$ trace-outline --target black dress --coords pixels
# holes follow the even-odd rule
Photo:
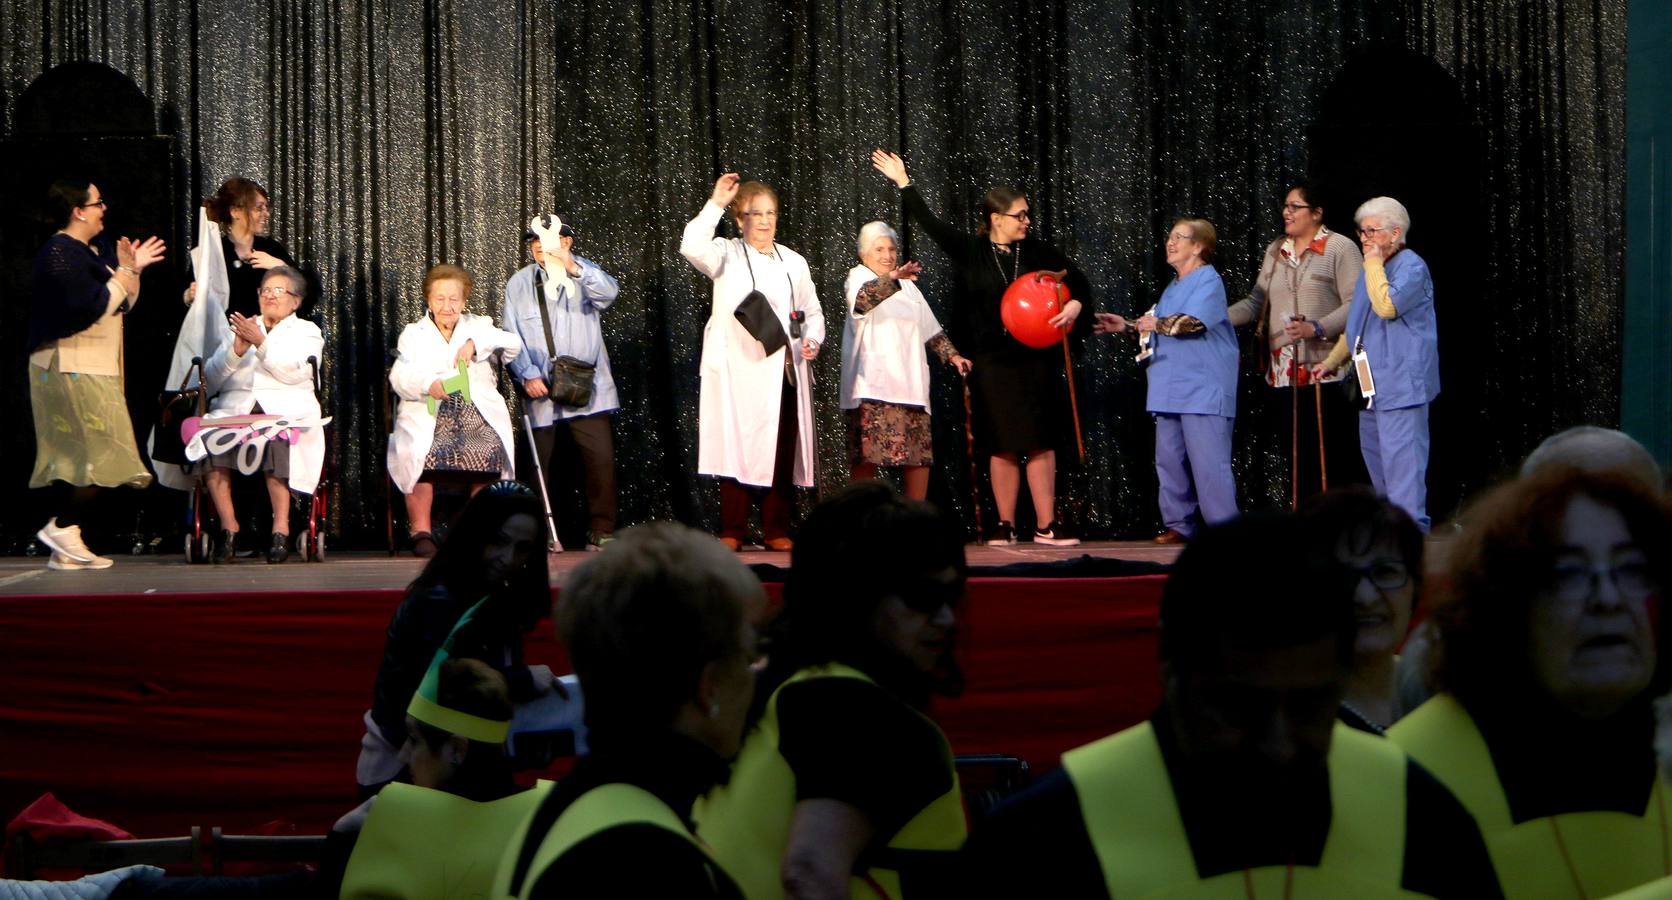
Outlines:
[[[1030,236],[1013,245],[1009,254],[999,252],[985,236],[967,234],[933,216],[913,184],[900,190],[906,213],[937,243],[953,262],[956,286],[946,328],[954,344],[975,363],[968,378],[977,446],[988,455],[1066,448],[1072,439],[1069,404],[1062,350],[1057,345],[1036,350],[1023,344],[1007,333],[999,314],[1003,293],[1014,279],[1030,272],[1067,270],[1065,285],[1083,308],[1069,334],[1076,346],[1090,333],[1093,307],[1090,284],[1074,262],[1046,241]]]

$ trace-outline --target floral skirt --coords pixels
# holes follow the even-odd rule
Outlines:
[[[433,441],[424,462],[425,470],[446,476],[458,477],[481,476],[479,480],[496,480],[511,467],[501,438],[485,420],[473,403],[465,402],[460,395],[452,395],[438,404]]]
[[[146,487],[152,479],[139,454],[127,409],[122,377],[59,372],[56,351],[47,370],[32,364],[28,366],[31,407],[37,448],[35,465],[29,481],[29,487],[45,487],[55,480],[77,486],[123,486]]]
[[[932,433],[929,413],[924,408],[862,399],[858,408],[848,411],[849,444],[852,462],[888,466],[925,466],[932,464]]]

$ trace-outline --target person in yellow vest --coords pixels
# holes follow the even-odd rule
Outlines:
[[[769,661],[757,689],[750,731],[728,781],[698,802],[698,832],[753,900],[783,897],[922,897],[925,889],[937,891],[967,831],[958,780],[947,739],[924,711],[933,693],[954,691],[961,679],[952,658],[954,607],[963,594],[966,571],[961,530],[937,507],[900,497],[887,483],[868,481],[849,485],[810,513],[793,551],[782,611],[770,628]]]
[[[729,550],[705,534],[675,523],[659,522],[629,528],[574,570],[557,604],[556,619],[584,696],[588,753],[509,840],[490,896],[497,898],[742,898],[741,892],[697,837],[689,817],[693,800],[726,775],[728,763],[740,747],[745,716],[753,698],[756,637],[753,623],[765,607],[760,581]]]
[[[1181,554],[1163,591],[1159,646],[1164,700],[1151,720],[1064,754],[1063,767],[1000,806],[975,829],[960,858],[960,883],[967,896],[1030,896],[1049,878],[1051,896],[1140,898],[1281,897],[1374,898],[1419,895],[1489,899],[1500,895],[1479,832],[1456,800],[1386,740],[1342,725],[1336,716],[1354,655],[1356,628],[1350,576],[1298,519],[1285,515],[1251,515],[1206,529]],[[1277,557],[1289,560],[1284,579],[1249,579]]]
[[[1507,898],[1601,897],[1672,876],[1672,784],[1656,765],[1652,701],[1672,683],[1672,665],[1661,655],[1668,616],[1654,617],[1672,565],[1672,508],[1658,492],[1626,471],[1589,472],[1559,467],[1536,472],[1496,489],[1464,515],[1465,528],[1448,553],[1448,569],[1432,614],[1439,638],[1429,660],[1439,693],[1389,730],[1389,737],[1453,791],[1479,822]]]
[[[411,774],[412,783],[393,782],[339,821],[331,832],[318,895],[351,898],[401,897],[410,900],[481,897],[491,886],[506,842],[552,787],[545,781],[526,791],[514,784],[504,746],[514,711],[507,683],[498,670],[476,659],[452,657],[459,634],[482,609],[481,602],[465,614],[438,652],[407,709],[407,738],[400,753]],[[340,877],[340,890],[331,891],[333,872]]]

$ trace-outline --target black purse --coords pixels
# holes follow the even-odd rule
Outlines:
[[[206,391],[202,383],[200,360],[195,358],[178,390],[165,390],[159,396],[160,412],[154,429],[151,456],[154,461],[182,466],[188,465],[181,425],[187,418],[202,415],[206,405]],[[190,388],[194,369],[198,371],[198,385]]]
[[[534,299],[540,311],[549,356],[551,360],[548,381],[550,399],[559,405],[572,408],[583,408],[592,402],[596,368],[596,361],[588,363],[574,357],[557,355],[551,327],[550,313],[547,308],[543,288],[543,267],[536,266]]]

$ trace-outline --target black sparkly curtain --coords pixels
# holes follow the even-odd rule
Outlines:
[[[272,232],[320,276],[329,348],[326,395],[336,434],[333,457],[337,525],[352,538],[382,534],[383,466],[378,420],[386,358],[402,325],[422,313],[418,282],[431,263],[460,263],[477,276],[471,311],[497,313],[504,279],[521,264],[520,222],[551,207],[575,224],[578,250],[621,279],[622,297],[603,319],[624,407],[615,418],[624,522],[668,517],[711,526],[718,512],[713,486],[695,476],[697,363],[710,286],[676,254],[679,233],[723,169],[771,182],[783,196],[780,241],[809,257],[832,340],[817,364],[820,482],[826,490],[847,480],[842,419],[835,403],[843,284],[859,226],[874,217],[900,222],[896,194],[867,164],[870,147],[899,148],[933,209],[972,228],[978,195],[993,183],[1016,183],[1032,193],[1037,228],[1079,261],[1097,290],[1093,307],[1131,313],[1148,307],[1169,277],[1158,248],[1173,215],[1203,215],[1219,226],[1220,267],[1235,300],[1251,283],[1259,253],[1276,232],[1281,186],[1316,166],[1308,145],[1336,76],[1367,52],[1393,50],[1430,57],[1451,80],[1473,142],[1457,165],[1478,175],[1470,207],[1413,207],[1413,247],[1458,258],[1468,291],[1437,283],[1447,390],[1436,413],[1438,515],[1558,426],[1616,420],[1622,274],[1625,0],[1535,3],[1518,0],[1069,2],[1065,0],[829,0],[811,3],[337,0],[1,0],[0,95],[9,132],[12,100],[47,67],[73,59],[101,60],[135,79],[185,150],[190,196],[180,198],[180,217],[226,176],[249,175],[269,187],[276,210]],[[1078,358],[1087,461],[1061,466],[1065,514],[1095,536],[1146,535],[1156,524],[1151,429],[1130,342],[1098,338]],[[1269,422],[1252,414],[1260,386],[1244,387],[1235,463],[1245,506],[1281,504],[1288,475]],[[957,379],[935,373],[937,471],[932,494],[974,523]],[[951,281],[939,252],[907,231],[930,301],[943,309]],[[1335,88],[1370,108],[1403,90],[1398,71]],[[27,399],[10,396],[7,416],[27,416]],[[29,460],[6,460],[8,480]],[[1380,139],[1371,115],[1362,140]]]

